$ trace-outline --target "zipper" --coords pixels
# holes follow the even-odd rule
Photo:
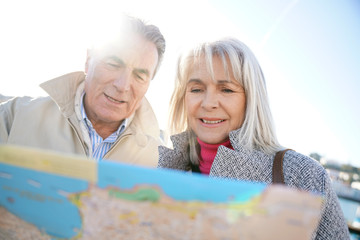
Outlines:
[[[123,133],[112,146],[109,150],[103,157],[104,160],[108,155],[110,155],[114,148],[118,145],[119,145],[119,143],[129,136],[133,135],[130,133],[123,134],[125,133]]]

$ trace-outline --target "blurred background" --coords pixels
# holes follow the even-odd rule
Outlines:
[[[166,130],[168,105],[173,87],[176,59],[183,47],[194,42],[228,36],[238,37],[253,50],[263,69],[267,82],[271,105],[280,143],[285,146],[312,157],[319,161],[328,169],[338,193],[354,204],[347,213],[349,222],[356,222],[356,211],[359,207],[360,197],[358,193],[360,186],[360,158],[358,153],[360,146],[360,1],[356,0],[293,0],[197,0],[167,1],[163,0],[143,1],[101,0],[103,1],[79,0],[48,1],[42,0],[0,1],[0,54],[0,94],[4,96],[17,96],[22,95],[41,96],[46,94],[37,86],[42,82],[69,72],[83,70],[86,56],[86,50],[95,27],[107,28],[115,22],[119,13],[124,12],[137,16],[159,26],[167,41],[167,48],[164,61],[147,94],[157,116],[161,129]]]

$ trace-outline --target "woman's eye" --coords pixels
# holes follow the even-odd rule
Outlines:
[[[226,93],[232,93],[235,92],[231,89],[227,88],[223,88],[222,91]]]
[[[194,88],[190,90],[190,92],[195,93],[201,92],[201,89],[197,88]]]

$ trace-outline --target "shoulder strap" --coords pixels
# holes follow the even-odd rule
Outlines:
[[[273,164],[272,173],[272,183],[275,184],[285,184],[284,180],[283,167],[283,158],[286,151],[290,150],[292,149],[284,149],[286,150],[279,151],[276,153]]]

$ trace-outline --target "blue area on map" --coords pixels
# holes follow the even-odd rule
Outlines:
[[[74,237],[79,233],[75,230],[82,230],[82,221],[78,207],[68,200],[68,194],[86,192],[88,188],[88,181],[66,177],[0,163],[0,206],[5,207],[9,211],[24,220],[35,225],[40,229],[53,236],[59,238],[70,238]],[[175,200],[182,201],[200,201],[218,203],[241,202],[248,201],[262,193],[267,185],[263,183],[258,183],[211,178],[198,174],[191,174],[174,170],[145,168],[108,161],[101,161],[97,163],[98,165],[98,180],[97,184],[99,188],[116,187],[124,190],[131,189],[139,185],[153,187],[159,187],[167,195]]]
[[[56,237],[69,238],[76,236],[77,232],[73,230],[82,228],[82,222],[79,210],[73,203],[71,203],[63,193],[75,193],[85,191],[88,187],[87,181],[55,175],[37,171],[8,165],[4,164],[0,164],[0,206],[4,207],[14,214],[26,221],[35,225],[41,230],[42,228],[47,233]]]
[[[109,161],[101,161],[98,166],[98,186],[102,188],[110,186],[115,186],[124,189],[130,189],[139,184],[145,184],[159,186],[167,195],[176,200],[187,201],[197,200],[202,201],[218,203],[225,202],[243,202],[247,201],[263,192],[267,185],[263,183],[259,183],[215,178],[210,178],[204,175],[194,173],[190,174],[189,173],[166,169],[161,169],[139,168],[135,166],[117,163]]]

